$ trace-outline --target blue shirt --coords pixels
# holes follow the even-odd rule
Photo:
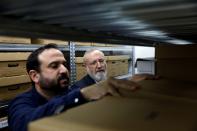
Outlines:
[[[8,120],[9,128],[13,131],[25,131],[27,130],[27,126],[30,121],[33,121],[43,117],[50,116],[54,114],[58,114],[58,113],[70,108],[84,103],[87,102],[82,95],[79,88],[72,89],[72,90],[60,96],[57,96],[48,101],[38,93],[34,87],[31,90],[24,93],[18,96],[10,103],[8,111]]]

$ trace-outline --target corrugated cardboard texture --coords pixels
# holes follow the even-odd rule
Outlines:
[[[106,45],[107,44],[99,43],[92,43],[92,46],[98,46],[105,47]]]
[[[90,42],[74,42],[75,45],[80,46],[92,46],[92,43]]]
[[[29,75],[19,75],[19,76],[5,77],[1,77],[0,80],[0,88],[4,86],[7,86],[19,84],[31,82],[30,81]]]
[[[77,63],[76,66],[76,79],[79,80],[87,74],[86,70],[82,63]]]
[[[15,95],[18,95],[26,91],[31,88],[31,84],[30,83],[26,83],[24,84],[19,84],[11,86],[7,86],[3,87],[0,88],[0,101],[5,101],[13,99],[15,97],[17,96]]]
[[[191,44],[193,45],[162,45],[156,46],[155,55],[157,59],[170,58],[197,58],[197,52],[196,54],[197,49],[197,45],[195,44]]]
[[[26,68],[26,61],[11,61],[9,62],[0,62],[0,78],[3,77],[17,76],[20,75],[27,75]]]
[[[27,58],[30,54],[30,52],[24,53],[26,52],[1,52],[0,55],[0,87],[13,85],[18,84],[30,82],[29,76],[27,75],[26,70],[26,60]]]
[[[113,76],[111,77],[116,76],[128,74],[128,60],[109,60],[111,61],[107,61],[107,65],[108,77]]]
[[[128,63],[129,57],[128,55],[122,55],[118,56],[107,56],[107,65],[108,77],[113,76],[111,77],[116,76],[128,74],[128,67],[129,69],[128,65],[129,67]]]
[[[197,70],[197,52],[196,54],[197,49],[197,45],[165,45],[167,46],[162,45],[157,47],[156,48],[156,74],[157,74],[164,77],[172,79],[180,80],[184,81],[197,82],[197,76],[196,78]]]
[[[23,44],[30,44],[31,42],[30,38],[14,37],[6,36],[0,36],[0,42],[5,43],[13,43],[18,44],[16,43]]]
[[[128,61],[130,57],[127,55],[121,55],[117,56],[105,56],[106,58],[107,65],[108,77],[113,76],[117,76],[121,75],[128,74]],[[83,65],[83,57],[76,57],[76,72],[77,80],[79,80],[84,76],[87,74],[86,71],[85,67]]]
[[[197,70],[197,58],[195,59],[173,59],[157,60],[156,66],[157,64],[157,68],[156,70],[158,75],[168,78],[178,80],[194,82],[197,82],[197,76],[196,78]]]
[[[0,61],[15,61],[26,60],[29,55],[30,55],[30,52],[25,53],[27,52],[1,52],[0,55]]]
[[[40,39],[42,38],[34,39],[32,37],[31,42],[33,44],[47,44],[52,43],[60,45],[68,45],[68,42],[66,41],[60,40],[46,39]]]
[[[140,83],[144,88],[134,93],[131,93],[127,91],[121,91],[124,95],[124,97],[106,97],[99,101],[89,103],[69,110],[59,115],[42,119],[31,123],[29,127],[30,131],[96,131],[193,131],[197,130],[197,124],[196,126],[197,118],[197,99],[196,94],[197,90],[196,85],[189,83],[185,83],[178,81],[161,80],[157,81],[144,81]]]

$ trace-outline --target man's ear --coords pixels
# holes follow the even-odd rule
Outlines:
[[[39,81],[40,75],[37,71],[33,70],[30,70],[29,73],[29,75],[32,81],[36,83],[40,82]]]

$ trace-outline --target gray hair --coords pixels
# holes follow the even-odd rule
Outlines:
[[[103,52],[98,49],[95,49],[94,48],[87,50],[84,54],[83,59],[83,63],[85,63],[87,59],[86,57],[88,57],[86,56],[93,52],[96,51],[98,51],[104,55],[102,56],[105,56]]]

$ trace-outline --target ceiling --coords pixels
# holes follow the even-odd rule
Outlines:
[[[0,35],[22,36],[39,38],[37,37],[77,41],[88,41],[104,43],[108,43],[132,45],[142,45],[153,46],[156,44],[182,44],[197,43],[196,33],[197,34],[197,0],[0,0]]]

